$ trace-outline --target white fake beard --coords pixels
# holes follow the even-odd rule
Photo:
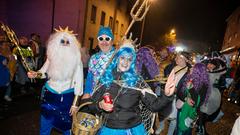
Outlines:
[[[78,46],[79,44],[76,39],[68,38],[70,42],[69,46],[64,46],[60,44],[60,40],[57,36],[57,40],[53,39],[55,41],[50,41],[48,45],[47,56],[49,60],[50,63],[47,71],[49,78],[53,80],[64,81],[72,79],[73,76],[78,64],[79,64],[81,58],[80,55],[80,50]]]

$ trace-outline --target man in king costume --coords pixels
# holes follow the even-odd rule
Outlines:
[[[59,130],[65,135],[69,135],[71,127],[72,121],[71,116],[77,108],[75,104],[78,98],[82,95],[83,91],[83,68],[81,58],[80,49],[80,45],[72,31],[68,31],[68,26],[65,30],[60,27],[60,30],[56,30],[56,32],[50,36],[47,45],[47,59],[43,66],[40,70],[36,72],[32,71],[28,72],[28,78],[47,78],[48,80],[45,84],[43,88],[41,97],[42,101],[41,106],[41,116],[40,135],[50,135],[52,127]]]

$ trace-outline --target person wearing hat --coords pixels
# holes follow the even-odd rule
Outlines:
[[[97,37],[98,41],[98,46],[100,49],[100,51],[92,56],[91,57],[89,63],[89,67],[86,81],[85,86],[83,98],[89,98],[92,94],[94,91],[93,89],[98,82],[100,77],[103,73],[109,62],[114,53],[115,48],[114,50],[113,44],[114,36],[110,27],[105,27],[101,26],[98,33]]]
[[[190,53],[184,51],[177,53],[175,60],[176,65],[172,70],[168,77],[165,87],[165,91],[167,89],[174,89],[176,93],[174,96],[174,98],[172,104],[165,108],[165,111],[161,112],[163,116],[167,116],[167,117],[162,119],[165,119],[161,121],[159,127],[156,131],[155,134],[159,134],[163,131],[165,126],[164,123],[165,120],[169,120],[170,121],[168,131],[168,135],[173,135],[176,127],[177,123],[177,111],[176,103],[177,101],[180,102],[178,95],[177,96],[178,91],[182,89],[183,83],[189,70],[191,67],[191,57]]]

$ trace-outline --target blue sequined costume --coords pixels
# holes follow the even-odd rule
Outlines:
[[[114,52],[115,49],[112,47],[111,51],[110,51],[107,53],[105,53],[101,51],[97,53],[90,58],[89,66],[87,78],[85,86],[84,93],[92,94],[94,86],[95,86],[107,65]]]
[[[61,131],[65,131],[71,129],[72,120],[70,114],[69,116],[69,111],[71,107],[73,98],[74,98],[74,89],[72,88],[68,90],[64,91],[64,93],[59,94],[55,91],[46,83],[44,87],[43,86],[42,98],[41,111],[41,115],[45,117],[45,119],[50,120],[53,127],[54,127],[60,130]]]

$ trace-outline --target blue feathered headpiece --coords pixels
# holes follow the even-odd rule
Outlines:
[[[101,36],[102,35],[106,35],[112,38],[113,40],[114,38],[114,36],[110,27],[106,27],[100,26],[100,27],[97,37]]]

